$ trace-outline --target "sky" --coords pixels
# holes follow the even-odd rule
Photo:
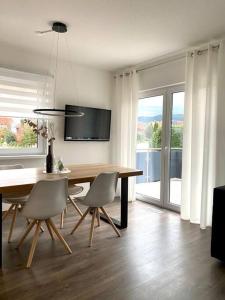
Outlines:
[[[158,115],[162,115],[163,100],[163,96],[154,96],[156,97],[152,97],[141,99],[139,100],[138,111],[138,116],[150,116],[152,117]],[[173,114],[184,114],[184,92],[180,92],[178,93],[173,93]]]

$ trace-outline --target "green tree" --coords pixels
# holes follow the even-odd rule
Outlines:
[[[162,127],[158,125],[157,125],[154,130],[152,136],[151,147],[154,148],[160,148],[161,146],[161,141],[162,131]]]
[[[153,127],[153,131],[156,132],[159,127],[159,122],[154,122]]]
[[[171,131],[171,148],[182,148],[182,128],[180,127],[173,127]]]
[[[8,129],[6,128],[0,128],[0,145],[2,146],[4,144],[5,140],[5,135]]]
[[[4,142],[5,142],[9,145],[10,145],[16,142],[16,138],[15,134],[8,130],[5,132],[4,138]]]
[[[23,137],[20,143],[21,146],[26,147],[32,146],[36,144],[37,142],[37,135],[33,130],[28,124],[24,124],[23,127],[24,125],[24,130]]]
[[[171,140],[170,142],[171,148],[182,148],[182,127],[173,127],[171,131]],[[152,136],[151,147],[156,148],[160,148],[161,146],[161,145],[162,127],[160,126],[154,131],[153,132]]]

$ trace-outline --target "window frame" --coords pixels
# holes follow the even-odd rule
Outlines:
[[[180,206],[173,204],[169,201],[170,194],[169,177],[170,150],[170,141],[171,137],[170,132],[171,127],[167,127],[166,125],[171,123],[173,102],[172,101],[172,94],[179,92],[185,92],[185,83],[180,83],[147,90],[139,91],[138,97],[138,101],[145,98],[158,96],[163,95],[163,122],[162,126],[163,132],[162,137],[161,158],[160,175],[161,173],[160,199],[156,199],[140,194],[136,194],[137,199],[150,203],[163,208],[169,209],[173,211],[180,212]]]

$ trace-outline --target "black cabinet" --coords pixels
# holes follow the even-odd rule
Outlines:
[[[211,248],[211,256],[216,258],[225,262],[225,186],[221,186],[223,187],[218,187],[214,189],[213,204],[212,229]]]

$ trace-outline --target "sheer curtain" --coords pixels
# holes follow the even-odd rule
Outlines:
[[[53,107],[53,80],[50,76],[30,73],[13,70],[8,69],[0,67],[0,116],[21,117],[38,118],[42,117],[37,115],[33,113],[33,109],[36,109],[40,107],[44,108]]]
[[[199,223],[201,228],[203,229],[211,225],[212,211],[213,189],[216,186],[225,184],[225,42],[220,40],[219,49],[209,43],[207,51],[195,51],[191,54],[187,53],[186,77],[184,131],[183,152],[182,185],[181,218],[187,220],[193,223]]]
[[[138,83],[136,70],[132,69],[128,69],[122,75],[121,73],[115,76],[114,87],[114,93],[112,111],[112,163],[120,165],[125,167],[136,168],[136,138],[137,118],[138,90]],[[129,201],[133,201],[135,198],[135,178],[129,178],[129,189],[128,193]]]

